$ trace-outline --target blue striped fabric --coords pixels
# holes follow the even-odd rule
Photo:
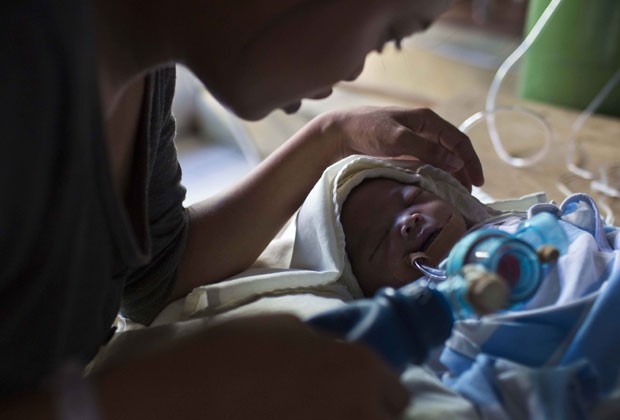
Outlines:
[[[568,197],[557,210],[563,220],[562,225],[571,242],[569,249],[548,274],[534,297],[519,310],[458,322],[440,358],[448,370],[443,377],[443,382],[476,404],[483,418],[501,419],[518,418],[572,419],[589,418],[593,410],[604,404],[612,404],[613,391],[619,391],[620,339],[620,229],[603,225],[595,202],[584,193]],[[536,214],[537,210],[535,205],[528,213]]]

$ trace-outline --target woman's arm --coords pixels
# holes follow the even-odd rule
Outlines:
[[[469,139],[450,124],[429,110],[412,110],[400,108],[364,108],[357,110],[325,114],[312,121],[288,141],[232,189],[190,208],[190,229],[186,250],[180,266],[179,279],[172,298],[178,298],[197,286],[216,282],[241,272],[251,265],[283,225],[301,204],[326,167],[348,155],[357,153],[379,156],[412,156],[441,168],[453,174],[467,186],[483,184],[481,165]]]

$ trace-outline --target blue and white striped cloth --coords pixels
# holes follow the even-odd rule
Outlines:
[[[561,206],[535,205],[530,210],[530,215],[544,210],[554,212],[563,220],[562,225],[570,240],[570,248],[545,279],[534,297],[519,310],[458,322],[440,358],[448,370],[443,377],[444,383],[468,399],[476,405],[482,418],[497,419],[578,419],[609,416],[615,409],[620,417],[620,229],[603,224],[595,203],[587,194],[576,194],[566,199]]]

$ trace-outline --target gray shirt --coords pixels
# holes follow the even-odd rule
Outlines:
[[[137,321],[148,322],[169,296],[187,236],[187,214],[182,205],[186,190],[179,184],[181,174],[173,141],[175,126],[170,110],[174,87],[174,67],[162,68],[148,77],[130,190],[129,214],[114,193],[104,136],[91,20],[88,2],[73,0],[59,2],[33,1],[3,2],[0,8],[0,175],[0,396],[33,385],[52,373],[60,364],[69,359],[87,362],[109,335],[111,325],[118,311]]]

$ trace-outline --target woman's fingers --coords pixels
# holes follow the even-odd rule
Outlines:
[[[357,109],[327,114],[322,121],[327,121],[326,126],[338,127],[338,142],[342,156],[357,153],[388,157],[411,156],[444,170],[451,174],[470,190],[472,185],[481,186],[484,182],[482,166],[469,138],[457,128],[429,109],[413,109],[398,107],[386,107],[382,108],[366,107]]]
[[[451,173],[455,172],[463,168],[464,162],[457,154],[444,147],[432,140],[430,140],[416,132],[405,126],[400,125],[393,130],[391,142],[393,142],[396,149],[395,155],[409,155],[414,156],[420,160],[433,165]]]
[[[422,159],[451,173],[467,186],[484,184],[484,178],[481,163],[468,137],[454,126],[429,109],[419,109],[406,112],[399,118],[399,122],[410,130],[410,139],[405,139],[401,132],[401,147],[412,149],[410,153]]]
[[[473,183],[469,174],[467,170],[465,165],[462,169],[456,172],[452,173],[452,176],[456,179],[471,192],[472,190]]]

